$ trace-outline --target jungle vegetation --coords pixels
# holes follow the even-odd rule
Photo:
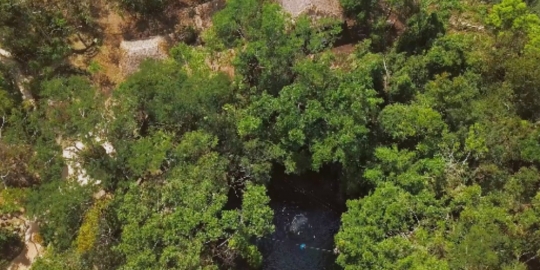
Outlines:
[[[353,51],[345,55],[332,49],[348,30],[335,19],[312,20],[306,16],[293,19],[276,4],[265,0],[230,0],[213,18],[213,26],[201,34],[202,46],[174,45],[165,61],[148,61],[109,94],[102,92],[87,73],[71,74],[58,68],[71,51],[65,40],[80,25],[92,29],[91,1],[55,1],[56,7],[39,0],[25,1],[0,0],[0,47],[11,52],[33,78],[31,89],[37,102],[32,105],[21,99],[8,64],[0,67],[0,175],[2,183],[0,214],[14,213],[24,206],[26,215],[38,220],[47,254],[33,265],[33,269],[233,269],[239,257],[256,267],[261,265],[262,257],[251,239],[272,233],[272,212],[265,189],[277,164],[292,175],[331,167],[341,171],[339,181],[348,205],[334,243],[340,252],[336,262],[345,269],[536,269],[540,264],[540,24],[537,1],[340,0],[348,21],[355,22]],[[78,160],[92,178],[101,183],[84,185],[61,177],[66,161],[59,142],[84,142]],[[168,5],[167,1],[118,0],[119,7],[149,16]],[[210,67],[205,60],[229,52],[233,76]],[[241,207],[230,209],[226,206],[230,189],[242,192]],[[0,230],[0,251],[15,241],[9,231]],[[116,153],[108,155],[94,133],[113,144]],[[102,189],[107,193],[97,200],[93,194]]]

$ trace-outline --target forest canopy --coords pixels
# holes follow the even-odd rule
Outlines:
[[[144,61],[138,71],[106,92],[91,71],[69,70],[66,59],[74,52],[66,39],[80,31],[91,33],[98,25],[92,1],[54,1],[54,6],[39,0],[20,1],[0,0],[0,47],[11,53],[31,82],[26,84],[33,95],[33,104],[21,95],[13,62],[0,59],[0,217],[24,216],[39,223],[41,242],[47,252],[32,265],[32,269],[239,269],[240,265],[263,268],[264,259],[255,241],[274,232],[273,214],[267,189],[277,168],[296,175],[330,168],[340,173],[335,180],[347,205],[335,238],[336,263],[344,269],[538,269],[540,261],[540,21],[538,0],[468,1],[394,0],[382,1],[340,0],[345,19],[291,16],[272,0],[229,0],[212,18],[212,26],[200,33],[197,44],[178,43],[168,49],[168,59]],[[169,8],[171,1],[117,0],[113,7],[145,19]],[[14,256],[9,251],[24,244],[11,227],[0,227],[0,269]],[[65,174],[75,161],[89,181]],[[232,207],[231,194],[240,194],[241,202]],[[78,153],[67,159],[63,153],[69,148]]]

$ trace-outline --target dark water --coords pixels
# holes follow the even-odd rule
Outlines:
[[[328,174],[310,173],[300,176],[290,176],[278,173],[273,178],[268,190],[271,200],[270,204],[274,211],[274,224],[276,228],[275,233],[265,238],[258,240],[258,245],[264,257],[263,270],[306,270],[341,269],[334,263],[337,256],[330,252],[313,250],[309,248],[302,249],[298,246],[303,243],[308,247],[312,247],[333,250],[334,246],[333,239],[339,228],[340,222],[340,216],[344,208],[339,199],[339,188],[336,181],[328,178],[333,176]]]

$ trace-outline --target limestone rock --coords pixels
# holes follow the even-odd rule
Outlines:
[[[159,60],[167,58],[166,48],[167,46],[167,42],[165,38],[161,36],[157,36],[152,38],[143,40],[127,41],[122,41],[120,45],[122,53],[122,57],[120,61],[120,68],[123,74],[126,75],[132,74],[138,70],[139,66],[144,60],[149,59],[155,59]]]
[[[277,0],[284,10],[291,14],[293,18],[298,16],[302,14],[307,14],[314,18],[321,17],[332,17],[337,19],[344,20],[343,10],[339,1],[340,0]]]

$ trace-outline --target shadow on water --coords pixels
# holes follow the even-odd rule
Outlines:
[[[270,205],[274,211],[274,224],[276,228],[275,232],[267,237],[258,240],[258,245],[263,255],[264,259],[262,268],[266,270],[296,270],[307,269],[311,270],[328,269],[340,269],[335,263],[336,256],[331,252],[319,251],[308,248],[302,250],[299,245],[304,244],[308,247],[320,248],[327,250],[334,250],[333,238],[339,229],[341,213],[346,209],[340,194],[338,175],[329,169],[323,169],[320,173],[310,172],[300,175],[286,175],[283,168],[275,168],[272,179],[268,189],[268,193],[271,199]]]

